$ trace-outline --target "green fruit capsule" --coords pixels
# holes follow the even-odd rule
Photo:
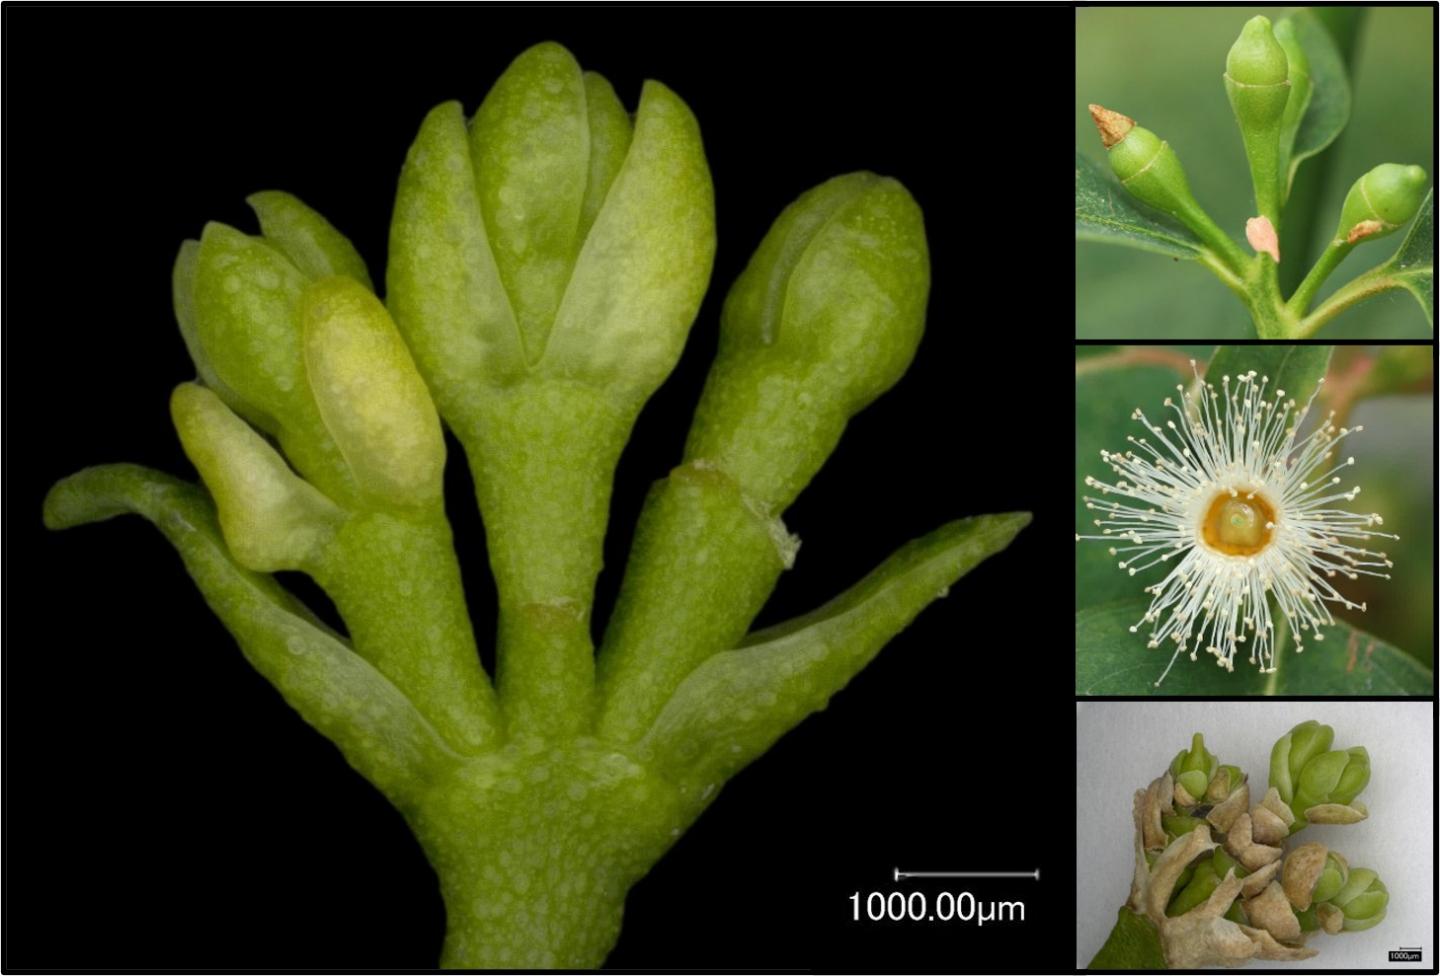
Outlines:
[[[1259,15],[1248,21],[1227,56],[1224,84],[1241,133],[1250,167],[1258,211],[1278,228],[1281,179],[1281,135],[1291,88],[1288,59],[1267,18]]]
[[[1346,197],[1335,241],[1353,244],[1361,240],[1378,239],[1396,231],[1415,215],[1423,200],[1428,175],[1421,166],[1386,163],[1375,167],[1355,182]]]

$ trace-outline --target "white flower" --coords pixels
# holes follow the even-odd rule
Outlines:
[[[1379,514],[1358,514],[1333,506],[1356,499],[1360,487],[1341,489],[1338,472],[1354,463],[1353,457],[1334,464],[1334,449],[1340,440],[1364,428],[1335,428],[1332,414],[1302,437],[1299,431],[1315,395],[1298,410],[1282,389],[1267,392],[1269,379],[1253,372],[1234,378],[1223,376],[1220,389],[1198,377],[1194,396],[1179,386],[1181,403],[1167,397],[1164,405],[1177,415],[1159,427],[1137,409],[1133,415],[1156,439],[1129,437],[1134,450],[1100,455],[1119,477],[1113,485],[1086,477],[1086,484],[1104,496],[1119,496],[1128,502],[1086,497],[1087,507],[1103,515],[1094,522],[1102,534],[1075,538],[1110,541],[1120,566],[1133,575],[1160,564],[1174,563],[1162,581],[1145,588],[1154,597],[1143,618],[1131,630],[1150,624],[1150,648],[1170,639],[1178,646],[1157,687],[1183,651],[1194,661],[1201,647],[1216,657],[1218,664],[1232,672],[1238,647],[1248,643],[1250,663],[1273,672],[1275,627],[1269,595],[1289,623],[1300,654],[1305,631],[1322,640],[1321,627],[1335,623],[1327,602],[1365,610],[1338,592],[1329,580],[1364,575],[1390,578],[1383,570],[1393,565],[1385,554],[1362,547],[1373,538],[1398,538],[1373,528],[1384,523]]]

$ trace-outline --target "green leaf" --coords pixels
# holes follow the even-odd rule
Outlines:
[[[1119,909],[1116,924],[1106,942],[1086,968],[1101,970],[1163,970],[1168,968],[1157,928],[1149,918],[1126,907]]]
[[[1330,33],[1310,11],[1302,10],[1292,15],[1297,37],[1309,61],[1311,79],[1314,87],[1309,105],[1299,127],[1290,159],[1287,187],[1287,197],[1296,172],[1303,161],[1318,154],[1332,143],[1348,124],[1351,108],[1351,92],[1345,63]]]
[[[703,802],[718,784],[757,757],[808,714],[821,709],[916,615],[970,569],[1004,548],[1030,520],[1029,513],[1009,513],[955,521],[903,547],[851,589],[810,614],[751,635],[737,649],[710,656],[682,682],[640,744],[639,752],[653,754],[656,763],[694,799]]]
[[[1311,345],[1260,344],[1218,347],[1205,372],[1206,381],[1220,390],[1222,376],[1236,377],[1252,370],[1269,379],[1267,391],[1281,389],[1301,407],[1308,401],[1327,371],[1332,350],[1331,346]]]
[[[1433,298],[1434,228],[1433,201],[1434,193],[1433,188],[1427,195],[1406,237],[1397,251],[1381,268],[1398,286],[1410,292],[1420,304],[1428,322],[1433,327],[1434,321]]]
[[[1179,258],[1196,259],[1200,256],[1201,243],[1187,230],[1142,205],[1117,183],[1105,175],[1096,163],[1077,151],[1076,156],[1076,239],[1129,246]]]
[[[1192,379],[1164,366],[1132,365],[1098,368],[1103,361],[1087,360],[1077,370],[1075,393],[1076,426],[1075,431],[1075,529],[1081,533],[1099,533],[1092,521],[1096,514],[1085,507],[1085,477],[1090,476],[1110,482],[1115,474],[1099,457],[1100,450],[1120,451],[1128,447],[1126,437],[1145,433],[1131,415],[1138,406],[1153,417],[1167,396],[1175,396],[1175,387]],[[1075,605],[1077,610],[1130,596],[1138,591],[1134,580],[1116,566],[1105,542],[1084,541],[1075,543]]]
[[[1154,649],[1146,647],[1148,627],[1141,625],[1135,634],[1129,630],[1143,618],[1150,601],[1138,592],[1136,598],[1079,611],[1076,616],[1076,690],[1079,695],[1160,695],[1241,696],[1264,695],[1429,695],[1434,691],[1433,673],[1409,654],[1342,621],[1323,629],[1323,639],[1309,638],[1301,655],[1293,653],[1293,643],[1286,639],[1276,656],[1277,672],[1265,675],[1238,657],[1234,673],[1225,671],[1203,650],[1193,663],[1182,655],[1158,689],[1155,685],[1174,652],[1173,644]]]

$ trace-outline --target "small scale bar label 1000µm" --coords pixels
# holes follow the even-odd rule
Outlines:
[[[1025,922],[1025,903],[1021,901],[982,901],[966,890],[956,893],[944,891],[932,896],[923,891],[856,892],[850,896],[853,922],[955,922],[980,926],[994,923]]]

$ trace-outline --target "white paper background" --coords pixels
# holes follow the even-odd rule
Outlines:
[[[1386,919],[1371,930],[1334,936],[1312,935],[1307,943],[1321,952],[1305,963],[1251,962],[1246,968],[1291,969],[1430,969],[1435,963],[1436,910],[1433,901],[1435,783],[1431,702],[1297,702],[1257,700],[1204,702],[1077,702],[1077,966],[1084,968],[1104,942],[1128,893],[1133,871],[1132,794],[1164,771],[1177,752],[1189,747],[1192,732],[1203,732],[1207,748],[1223,763],[1237,765],[1249,775],[1253,807],[1268,788],[1269,753],[1273,742],[1295,725],[1312,718],[1335,728],[1334,749],[1365,745],[1372,763],[1372,779],[1359,798],[1370,809],[1370,818],[1352,826],[1309,826],[1297,838],[1331,845],[1355,866],[1375,869],[1392,894]],[[1419,967],[1388,962],[1389,949],[1421,947],[1424,960]]]

